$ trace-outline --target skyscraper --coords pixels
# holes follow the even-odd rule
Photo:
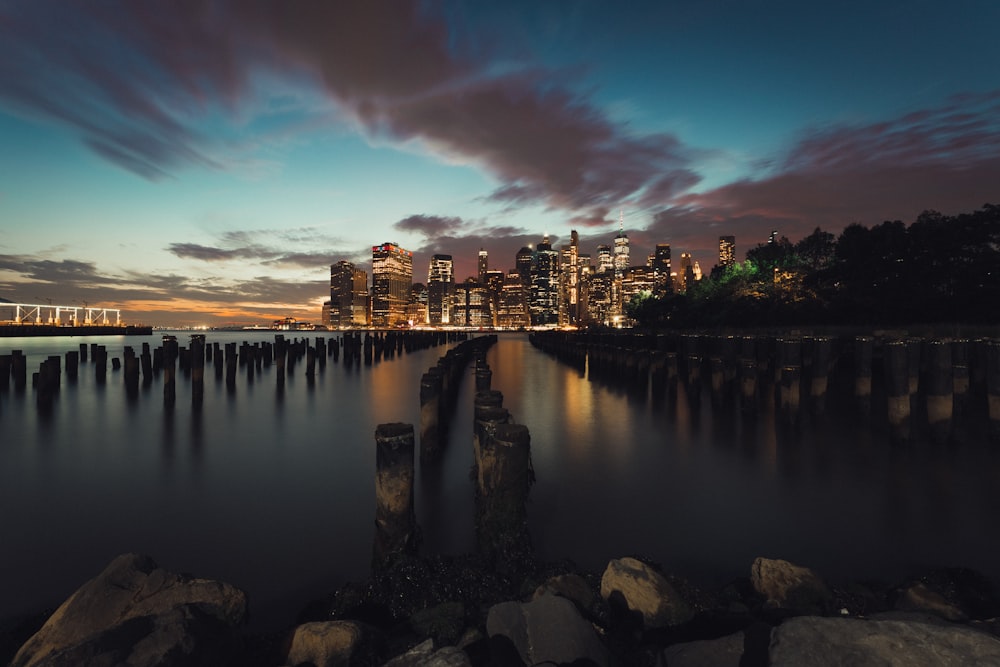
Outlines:
[[[409,301],[412,282],[412,252],[403,249],[396,244],[388,242],[372,247],[372,325],[378,327],[392,327],[406,322],[406,308]]]
[[[652,265],[654,276],[654,285],[653,292],[655,296],[662,297],[672,292],[671,269],[671,248],[670,244],[657,244],[654,251]]]
[[[428,296],[428,323],[435,326],[451,324],[451,308],[455,285],[452,256],[444,254],[434,254],[430,262],[427,284]]]
[[[531,287],[531,275],[534,263],[534,252],[531,247],[525,246],[520,249],[516,255],[516,272],[520,277],[523,286],[527,293]]]
[[[354,326],[364,326],[367,322],[367,305],[368,301],[367,278],[366,272],[348,261],[342,260],[331,266],[330,326],[337,328],[346,328]]]
[[[534,265],[531,277],[531,296],[529,305],[531,314],[532,325],[539,326],[556,325],[558,321],[559,295],[558,273],[559,269],[559,253],[553,249],[547,235],[536,248]]]
[[[719,237],[719,265],[723,267],[727,267],[735,264],[735,236],[730,235]]]
[[[579,238],[576,230],[571,230],[571,243],[562,247],[560,255],[560,291],[559,324],[563,326],[575,326],[579,323],[580,315],[578,308],[579,302],[579,287],[580,275],[578,257],[579,259]]]
[[[630,258],[629,239],[621,228],[614,240],[613,259],[614,273],[620,278],[630,266]]]
[[[478,279],[481,284],[486,285],[486,275],[489,269],[488,266],[488,254],[486,250],[481,247],[478,253]]]
[[[597,272],[603,272],[607,271],[609,272],[614,270],[614,263],[612,257],[612,253],[611,246],[607,245],[598,245],[598,255]]]

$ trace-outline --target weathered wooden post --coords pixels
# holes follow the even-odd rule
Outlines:
[[[479,468],[479,520],[477,524],[477,537],[482,552],[504,562],[519,560],[530,553],[530,539],[528,534],[526,504],[530,488],[534,480],[530,454],[530,436],[527,426],[520,424],[498,424],[482,444]]]
[[[163,343],[163,377],[164,381],[163,388],[164,402],[165,406],[171,407],[175,404],[176,396],[176,373],[177,343],[173,340],[165,340]]]
[[[206,358],[206,347],[204,338],[200,336],[196,336],[192,338],[190,348],[191,360],[192,404],[197,406],[202,404],[204,393],[204,369]]]
[[[9,355],[0,355],[0,393],[4,393],[9,390],[11,373],[11,366],[12,356],[8,354]]]
[[[832,344],[829,337],[817,337],[812,340],[810,399],[812,409],[815,414],[821,414],[825,411],[828,386],[828,374],[830,369]]]
[[[781,367],[780,390],[780,407],[789,423],[796,423],[798,419],[801,400],[801,368],[797,365],[786,365]]]
[[[864,336],[855,337],[854,352],[855,396],[859,409],[865,415],[869,414],[871,406],[872,372],[873,338]]]
[[[473,446],[474,462],[478,483],[482,484],[480,465],[483,444],[495,428],[497,424],[510,422],[509,412],[502,405],[502,395],[498,400],[495,392],[486,392],[477,395],[474,407],[473,428]]]
[[[756,415],[757,407],[757,397],[756,393],[757,375],[757,367],[756,360],[752,358],[741,358],[740,363],[741,410],[745,416],[752,417]]]
[[[86,363],[88,359],[88,349],[86,343],[79,343],[79,358],[82,363]]]
[[[124,362],[124,372],[123,376],[127,397],[133,398],[138,394],[139,372],[139,361],[135,354],[134,349],[130,346],[125,346],[123,354]]]
[[[27,382],[27,371],[26,358],[21,350],[12,350],[11,355],[11,369],[13,376],[13,383],[15,391],[20,393],[25,390]]]
[[[396,423],[379,424],[375,431],[376,449],[376,471],[375,488],[376,504],[373,567],[381,567],[400,557],[415,553],[419,540],[415,517],[413,484],[414,476],[414,433],[412,424]]]
[[[911,403],[909,390],[908,353],[906,342],[901,341],[891,341],[884,346],[884,358],[889,428],[892,439],[898,442],[906,442],[910,436],[910,425]]]
[[[986,361],[986,375],[989,427],[990,435],[994,441],[1000,441],[1000,341],[992,340],[987,342]]]
[[[67,379],[73,384],[78,379],[79,365],[79,350],[72,350],[65,353],[65,362],[67,375]],[[0,381],[1,382],[6,380],[5,376]],[[2,375],[2,371],[0,371],[0,375]]]
[[[311,380],[315,378],[316,370],[316,352],[315,348],[307,344],[306,357],[306,369],[305,374],[307,378]]]
[[[928,425],[932,439],[937,442],[946,442],[951,435],[954,404],[953,400],[954,384],[952,361],[952,351],[950,341],[934,340],[928,343],[928,362],[927,385],[925,397]]]
[[[435,460],[440,456],[442,449],[440,421],[442,408],[441,399],[442,380],[439,368],[433,367],[421,377],[419,398],[421,410],[420,431],[420,456],[421,462],[427,462]]]
[[[477,366],[475,370],[475,391],[488,391],[491,385],[492,371],[488,366]]]
[[[106,381],[107,367],[107,362],[108,358],[106,348],[103,346],[96,346],[96,349],[92,349],[91,351],[95,364],[95,376],[97,384],[104,384]]]

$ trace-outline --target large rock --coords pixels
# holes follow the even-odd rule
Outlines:
[[[641,614],[645,628],[660,628],[678,625],[690,620],[693,614],[690,608],[674,589],[662,574],[637,559],[627,557],[610,561],[602,577],[600,591],[602,597],[613,604],[617,602],[624,603],[629,611]]]
[[[242,624],[246,615],[246,595],[227,583],[188,577],[163,570],[149,557],[126,553],[114,559],[99,575],[82,586],[63,603],[36,634],[23,645],[11,663],[11,667],[28,667],[84,664],[97,666],[125,664],[135,667],[147,665],[216,665],[232,648],[236,626]]]
[[[787,620],[773,631],[770,649],[770,663],[773,667],[809,665],[815,667],[886,665],[933,665],[937,667],[1000,664],[1000,639],[962,626],[932,624],[899,620],[872,621],[844,618],[798,617]]]
[[[569,573],[551,577],[537,588],[533,594],[533,598],[538,598],[546,594],[554,594],[568,599],[575,603],[580,610],[586,613],[592,613],[595,602],[595,595],[589,584],[581,575]]]
[[[754,562],[751,569],[751,582],[754,589],[765,598],[768,606],[796,610],[812,610],[825,607],[832,599],[832,594],[822,579],[810,569],[792,564],[788,561],[758,557]]]
[[[965,613],[956,605],[948,601],[944,596],[928,587],[924,582],[916,581],[901,589],[895,604],[895,609],[903,611],[918,611],[932,613],[951,621],[962,621],[967,620]]]
[[[364,632],[359,624],[349,621],[330,621],[326,622],[311,622],[300,625],[295,628],[285,664],[294,665],[310,663],[318,667],[348,667],[354,654],[363,640]]]
[[[590,623],[584,620],[571,601],[554,595],[544,595],[527,603],[509,602],[500,603],[489,609],[486,626],[491,641],[500,636],[512,643],[523,662],[528,665],[550,662],[556,664],[571,663],[576,660],[588,660],[602,667],[607,667],[609,661],[608,652]]]
[[[732,635],[712,640],[702,640],[676,644],[664,649],[661,654],[663,667],[739,667],[744,651],[744,632],[739,632]]]
[[[428,639],[405,653],[387,662],[383,667],[471,667],[472,663],[466,653],[460,649],[452,646],[442,648],[436,651],[433,649],[434,643],[432,639]]]

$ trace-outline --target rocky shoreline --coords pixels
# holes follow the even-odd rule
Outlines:
[[[807,568],[781,560],[758,558],[750,565],[747,576],[716,590],[703,590],[639,557],[614,558],[602,573],[580,571],[571,562],[541,563],[522,553],[509,558],[404,556],[373,571],[368,581],[349,584],[304,606],[294,626],[251,634],[245,627],[249,606],[245,593],[228,584],[165,571],[146,555],[122,554],[65,601],[23,645],[9,664],[13,667],[72,665],[281,665],[352,666],[571,665],[691,667],[697,665],[941,665],[1000,664],[1000,595],[994,582],[968,569],[936,570],[890,586],[868,583],[832,585]],[[5,639],[11,649],[13,629]]]

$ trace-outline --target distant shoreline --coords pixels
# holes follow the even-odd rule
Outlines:
[[[124,325],[120,326],[108,325],[66,326],[57,325],[11,324],[9,325],[0,325],[0,337],[10,337],[81,336],[128,335],[152,335],[152,326]]]

